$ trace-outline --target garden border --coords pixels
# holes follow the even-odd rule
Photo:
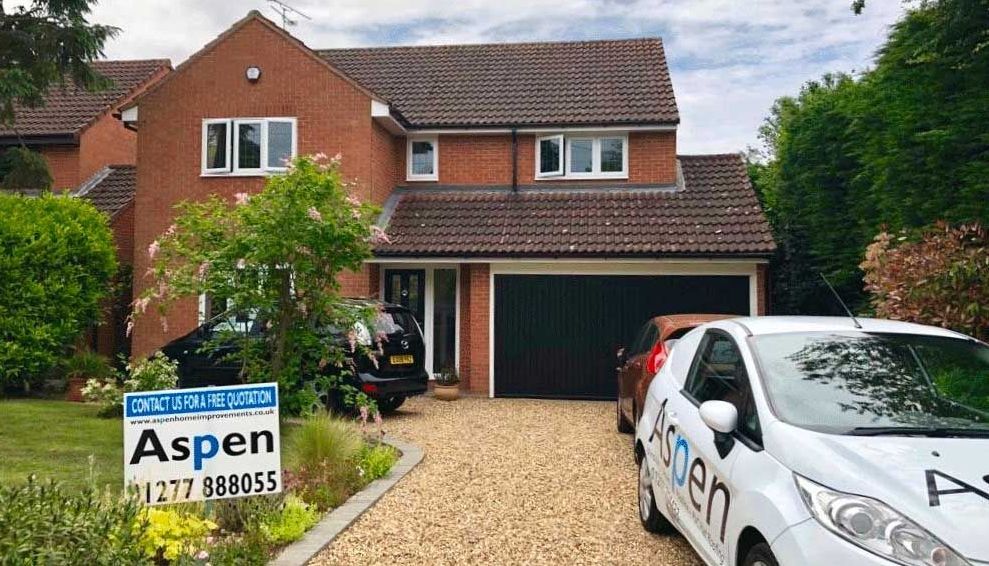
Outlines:
[[[424,456],[423,450],[417,446],[386,435],[382,441],[402,452],[400,458],[385,477],[375,480],[325,516],[299,540],[287,546],[273,559],[269,562],[269,566],[302,566],[306,564],[354,522],[417,465],[421,462]]]

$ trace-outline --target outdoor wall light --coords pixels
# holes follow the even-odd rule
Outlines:
[[[258,81],[260,77],[261,73],[261,69],[255,66],[251,66],[246,69],[246,77],[248,81],[253,83]]]

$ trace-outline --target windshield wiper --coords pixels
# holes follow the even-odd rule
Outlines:
[[[855,427],[845,434],[856,436],[907,436],[948,437],[964,437],[989,438],[989,429],[973,429],[953,427]]]

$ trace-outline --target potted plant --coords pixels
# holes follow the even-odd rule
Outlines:
[[[434,385],[434,397],[441,400],[449,401],[456,400],[459,396],[459,387],[460,379],[455,369],[451,368],[443,369],[435,378]]]
[[[105,380],[113,377],[113,370],[106,357],[87,350],[78,350],[64,362],[65,374],[68,384],[66,395],[66,400],[76,402],[84,401],[82,391],[89,379]]]

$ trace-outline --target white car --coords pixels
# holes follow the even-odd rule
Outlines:
[[[821,317],[762,317],[733,319],[704,324],[681,338],[650,387],[636,433],[635,455],[639,463],[639,505],[642,524],[649,532],[680,530],[707,564],[758,566],[870,565],[949,566],[989,564],[989,414],[970,407],[989,405],[989,345],[945,329],[892,321]]]

